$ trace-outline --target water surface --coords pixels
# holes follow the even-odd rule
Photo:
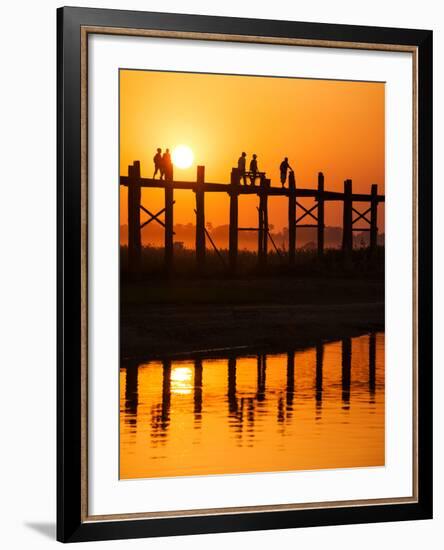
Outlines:
[[[384,333],[376,333],[319,345],[308,349],[277,354],[242,355],[233,352],[222,358],[206,358],[201,353],[187,360],[168,360],[126,364],[120,371],[120,475],[121,479],[193,475],[375,466],[384,466]]]

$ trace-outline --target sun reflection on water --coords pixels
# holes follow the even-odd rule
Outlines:
[[[194,385],[193,384],[193,371],[191,367],[185,366],[177,366],[172,368],[170,377],[171,383],[171,393],[178,395],[188,395],[192,393]]]

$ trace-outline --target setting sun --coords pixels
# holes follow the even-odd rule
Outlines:
[[[192,165],[194,158],[193,152],[188,146],[184,145],[180,145],[175,147],[172,153],[172,159],[175,166],[179,168],[184,169],[188,168]]]

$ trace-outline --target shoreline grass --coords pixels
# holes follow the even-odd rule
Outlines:
[[[322,257],[319,257],[316,250],[297,249],[294,266],[288,266],[286,255],[282,252],[278,254],[275,250],[269,250],[266,266],[258,270],[257,253],[247,250],[239,250],[238,257],[236,278],[255,277],[271,277],[275,276],[288,277],[314,277],[337,276],[352,278],[384,278],[385,248],[378,246],[373,258],[368,248],[357,248],[353,250],[349,259],[345,261],[341,250],[335,249],[326,249]],[[187,248],[174,248],[174,267],[171,276],[177,278],[215,278],[226,277],[229,263],[228,258],[228,249],[220,250],[220,256],[213,250],[207,249],[206,254],[205,268],[198,272],[195,259],[195,251]],[[147,278],[160,279],[165,278],[163,262],[164,258],[164,249],[157,247],[142,247],[140,278]],[[122,280],[128,280],[129,276],[127,268],[128,260],[128,250],[127,246],[120,246],[120,263]]]

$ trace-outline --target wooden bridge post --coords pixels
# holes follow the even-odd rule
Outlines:
[[[205,166],[197,166],[197,172],[196,201],[196,233],[195,237],[196,261],[198,271],[202,271],[204,267],[206,250],[205,229],[205,213],[204,202],[205,194],[204,190],[205,170]]]
[[[135,275],[139,272],[141,260],[141,242],[140,219],[140,205],[141,199],[140,176],[140,161],[134,161],[134,163],[128,167],[128,267],[130,274]]]
[[[263,263],[265,264],[267,263],[268,247],[268,234],[269,230],[268,213],[268,191],[271,184],[271,180],[266,178],[263,182],[264,186],[263,199],[263,226],[264,224],[263,231]]]
[[[229,237],[229,260],[230,272],[234,274],[237,268],[238,244],[238,197],[240,181],[239,169],[233,168],[231,173],[230,190],[230,214]]]
[[[352,215],[352,180],[349,179],[344,181],[344,190],[343,213],[343,234],[342,249],[345,257],[350,257],[352,251],[353,245],[353,238]]]
[[[318,255],[322,257],[324,250],[324,176],[322,172],[318,172],[318,194],[317,198],[318,202],[317,211],[317,218],[318,222],[317,229],[317,243]]]
[[[164,219],[165,227],[165,251],[164,262],[165,270],[167,274],[171,273],[173,262],[173,242],[174,228],[173,230],[174,222],[173,210],[174,198],[174,191],[171,178],[171,174],[166,175],[165,188],[165,215]]]
[[[372,184],[371,188],[370,225],[370,253],[373,258],[376,254],[377,244],[377,236],[378,232],[377,223],[377,212],[378,208],[377,195],[378,193],[377,188],[377,184]]]
[[[130,274],[134,274],[135,270],[135,249],[134,208],[134,166],[129,164],[128,169],[128,192],[127,196],[128,206],[128,270]]]
[[[141,252],[141,243],[140,216],[141,194],[141,178],[140,161],[133,161],[134,168],[135,186],[135,198],[134,196],[135,204],[135,238],[137,254],[137,263],[138,269],[140,268]]]
[[[268,243],[268,231],[269,227],[268,222],[268,188],[270,184],[270,180],[262,177],[259,191],[258,226],[258,263],[259,267],[263,267],[266,263],[267,259]]]
[[[258,247],[257,251],[258,259],[258,267],[262,266],[263,262],[262,258],[263,256],[263,245],[264,223],[263,203],[262,194],[261,190],[259,196],[258,219]]]
[[[289,176],[288,215],[288,234],[289,238],[288,249],[288,260],[290,265],[293,265],[295,261],[296,245],[296,185],[294,173],[293,171],[289,171]]]

